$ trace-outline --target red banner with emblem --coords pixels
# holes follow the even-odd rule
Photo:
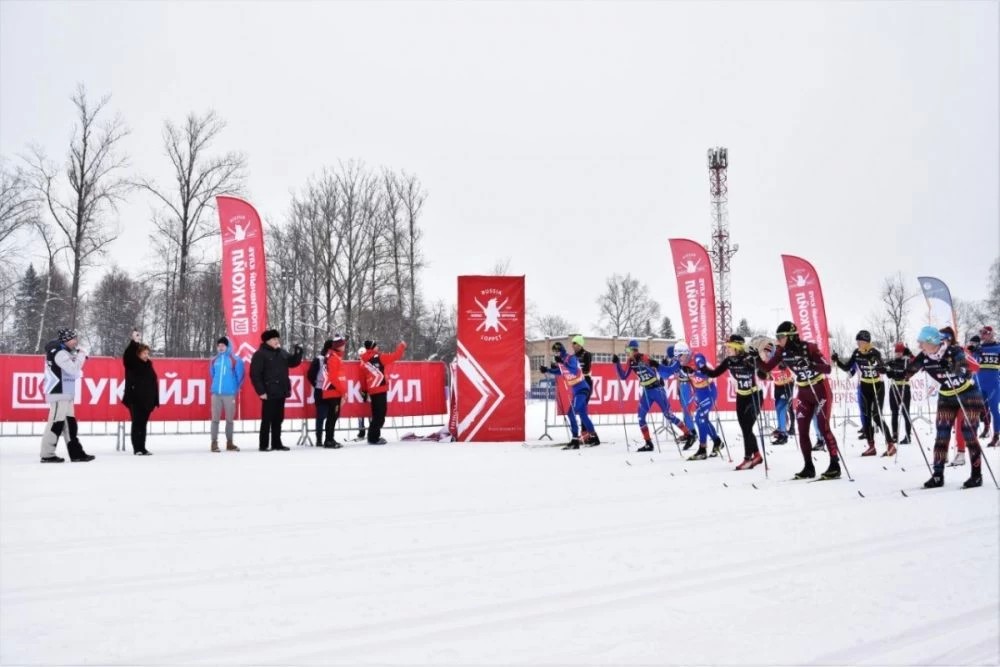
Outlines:
[[[830,356],[828,327],[822,290],[817,272],[811,263],[799,257],[788,255],[782,255],[783,264],[792,315],[791,319],[797,328],[799,337],[803,340],[816,343],[825,359]]]
[[[228,196],[218,196],[216,199],[221,228],[222,250],[222,298],[228,336],[235,354],[248,362],[260,343],[260,336],[267,327],[266,280],[263,229],[259,215],[251,204],[241,199]]]
[[[677,283],[681,314],[686,340],[693,353],[701,352],[710,362],[715,360],[717,352],[716,308],[712,267],[706,250],[701,244],[687,239],[669,239]]]
[[[459,276],[458,283],[457,390],[458,440],[495,442],[524,440],[525,435],[525,292],[523,276]]]
[[[152,415],[153,421],[201,421],[210,419],[209,380],[209,360],[156,358],[153,362],[159,381],[160,406]],[[448,413],[445,382],[446,366],[441,362],[400,362],[389,366],[388,417],[406,416],[443,415]],[[47,407],[43,390],[44,358],[40,355],[0,355],[0,421],[36,421],[45,419]],[[86,361],[83,376],[77,384],[76,417],[82,421],[129,421],[129,412],[119,401],[124,385],[122,361],[118,358],[94,357]],[[292,394],[286,401],[285,418],[313,417],[315,413],[312,388],[306,378],[308,362],[290,370]],[[348,379],[348,392],[341,400],[341,417],[370,417],[370,404],[362,400],[358,361],[344,363]],[[241,393],[236,412],[240,419],[254,419],[260,415],[260,401],[251,389]],[[248,365],[244,388],[250,385]]]

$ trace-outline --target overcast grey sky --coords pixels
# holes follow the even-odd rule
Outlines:
[[[5,2],[0,3],[0,155],[14,157],[35,141],[61,160],[73,123],[69,96],[80,81],[96,96],[107,92],[133,131],[126,144],[136,171],[166,177],[161,141],[162,121],[213,108],[229,123],[217,148],[243,150],[249,159],[248,197],[268,220],[284,217],[293,191],[324,166],[353,158],[415,173],[429,193],[424,216],[427,297],[455,301],[456,275],[488,272],[498,259],[509,257],[511,273],[526,274],[528,296],[542,311],[562,315],[588,332],[597,318],[596,299],[608,274],[630,272],[648,285],[676,324],[679,310],[667,238],[684,236],[707,243],[711,223],[705,149],[720,144],[730,148],[729,207],[733,239],[741,247],[733,262],[734,315],[769,328],[788,315],[780,253],[798,254],[814,262],[823,280],[829,320],[852,331],[866,323],[883,277],[894,272],[942,277],[958,298],[985,297],[988,264],[1000,253],[998,10],[997,2],[559,3],[493,2],[385,3]],[[151,200],[138,194],[122,212],[123,234],[108,258],[131,270],[143,268]]]

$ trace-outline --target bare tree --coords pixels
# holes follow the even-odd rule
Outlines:
[[[568,335],[573,332],[578,331],[578,329],[575,325],[559,315],[544,315],[533,318],[529,321],[528,328],[531,336],[539,338],[550,337],[559,337]]]
[[[16,233],[31,226],[37,217],[37,200],[28,179],[21,168],[12,168],[0,158],[0,267],[7,265]]]
[[[996,328],[1000,327],[1000,257],[997,257],[993,262],[990,268],[987,282],[988,290],[987,298],[984,303],[985,314],[985,319],[989,322]]]
[[[884,279],[880,296],[884,311],[885,319],[888,325],[886,344],[905,340],[906,326],[910,311],[909,302],[917,296],[916,292],[907,289],[901,273],[897,273]]]
[[[498,276],[505,276],[509,274],[511,259],[509,256],[496,261],[490,271],[489,275]]]
[[[164,148],[170,162],[173,178],[169,187],[162,187],[148,179],[140,179],[135,185],[152,194],[165,213],[154,218],[157,233],[177,260],[171,270],[177,273],[167,300],[167,328],[165,332],[165,348],[168,355],[186,355],[192,352],[192,302],[190,296],[191,283],[201,259],[194,252],[200,242],[219,234],[218,226],[210,216],[216,196],[241,193],[245,179],[246,159],[241,153],[231,152],[221,155],[210,155],[211,145],[226,126],[213,110],[201,115],[190,113],[181,127],[166,120],[163,133]]]
[[[957,329],[956,334],[963,340],[977,333],[984,325],[989,324],[988,319],[986,301],[978,301],[953,298],[953,308],[955,316]]]
[[[660,317],[660,306],[650,296],[648,286],[642,284],[629,273],[625,275],[615,274],[606,279],[606,290],[597,300],[600,311],[600,331],[607,335],[619,336],[643,331],[647,323]]]
[[[129,133],[119,115],[105,122],[100,119],[111,97],[107,95],[94,105],[88,100],[85,88],[81,83],[72,99],[77,117],[77,124],[70,144],[65,169],[68,191],[60,192],[58,169],[48,163],[40,149],[34,148],[28,161],[33,187],[40,197],[59,234],[65,238],[71,270],[71,297],[68,325],[76,326],[80,301],[83,270],[105,251],[106,246],[117,236],[117,229],[107,219],[108,209],[116,210],[131,185],[120,175],[127,166],[127,159],[119,153],[120,142]]]
[[[142,307],[141,286],[126,273],[115,266],[110,271],[102,278],[89,300],[90,312],[90,328],[95,352],[105,355],[114,356],[120,354],[128,339],[129,332],[139,325]]]

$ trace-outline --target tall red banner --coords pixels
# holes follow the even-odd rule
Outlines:
[[[718,348],[717,339],[716,308],[712,267],[706,250],[702,245],[687,239],[669,239],[676,276],[681,313],[686,340],[693,352],[702,352],[710,361],[715,360]]]
[[[217,196],[216,200],[220,220],[222,241],[222,297],[227,326],[227,334],[236,355],[248,362],[260,343],[260,336],[267,327],[266,280],[263,230],[260,217],[252,205],[241,199],[228,196]]]
[[[523,276],[458,276],[457,383],[458,440],[487,442],[520,441],[525,438],[525,292]]]
[[[152,360],[159,379],[160,407],[153,412],[152,421],[201,421],[210,419],[209,388],[209,360],[156,358]],[[448,411],[445,384],[446,366],[440,362],[404,362],[392,364],[389,376],[388,416],[445,415]],[[43,355],[0,355],[0,421],[44,421],[48,408],[44,397]],[[93,357],[87,360],[81,381],[77,383],[76,414],[81,421],[129,421],[129,412],[120,403],[120,392],[125,388],[121,358]],[[290,371],[291,395],[286,402],[285,418],[313,417],[315,413],[312,390],[305,376],[309,364],[303,363]],[[370,417],[370,404],[362,397],[357,361],[345,362],[349,388],[341,402],[341,417]],[[239,419],[253,419],[260,415],[260,399],[251,391],[241,392],[237,410]],[[250,385],[248,377],[243,386]]]
[[[799,257],[787,255],[782,255],[784,269],[793,321],[802,340],[813,342],[819,347],[824,357],[829,358],[830,354],[828,328],[823,295],[817,272],[811,263]]]

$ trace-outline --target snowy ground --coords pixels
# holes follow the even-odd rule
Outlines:
[[[661,455],[626,455],[621,426],[601,428],[603,437],[618,443],[575,452],[510,445],[411,443],[260,454],[245,435],[243,453],[208,454],[203,437],[151,438],[149,459],[114,452],[113,438],[89,438],[86,446],[99,457],[93,464],[40,465],[37,439],[5,439],[0,449],[0,661],[4,664],[921,664],[996,664],[1000,659],[1000,494],[993,488],[958,491],[969,467],[947,470],[945,490],[914,490],[929,476],[916,445],[901,448],[899,462],[860,458],[856,439],[848,440],[847,461],[857,482],[783,482],[802,464],[794,446],[771,447],[771,482],[765,482],[762,469],[738,474],[724,461],[684,462],[666,441]],[[735,427],[729,427],[730,446],[740,449]]]

